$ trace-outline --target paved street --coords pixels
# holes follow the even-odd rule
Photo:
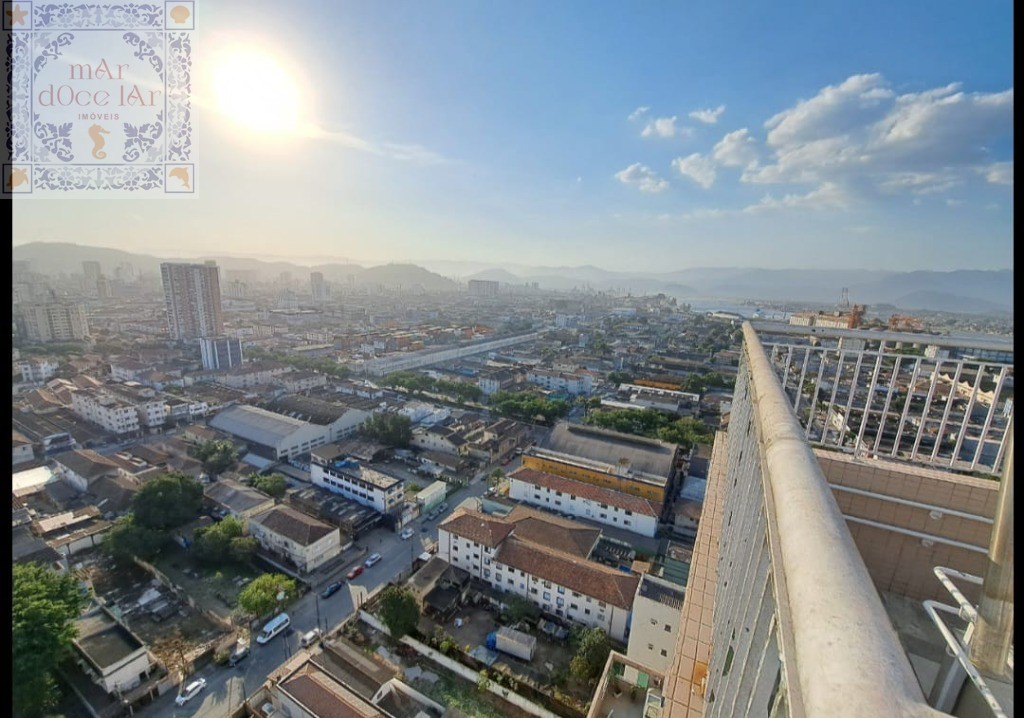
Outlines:
[[[353,593],[373,591],[410,568],[414,556],[423,550],[424,541],[436,541],[438,524],[465,498],[481,496],[487,488],[487,481],[479,481],[456,494],[449,502],[449,509],[435,521],[416,520],[410,525],[417,533],[405,542],[396,533],[377,528],[358,542],[370,553],[379,552],[384,559],[362,574],[328,599],[319,598],[320,589],[332,580],[343,579],[350,567],[342,566],[288,609],[292,622],[289,630],[262,646],[251,641],[252,653],[235,668],[210,664],[196,673],[208,681],[205,690],[182,708],[173,703],[177,692],[171,691],[136,713],[147,718],[167,718],[185,716],[196,716],[204,718],[223,718],[239,706],[244,698],[257,690],[264,682],[268,674],[299,649],[301,636],[317,625],[317,612],[319,607],[320,624],[333,630],[354,612]],[[518,461],[501,468],[508,472],[518,465]],[[254,626],[254,633],[262,627]]]

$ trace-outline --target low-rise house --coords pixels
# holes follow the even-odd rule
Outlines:
[[[588,483],[574,480],[537,470],[521,467],[509,475],[509,498],[524,503],[543,507],[553,511],[587,519],[649,537],[655,537],[663,508],[660,502]]]
[[[247,532],[249,519],[272,508],[276,504],[273,498],[253,488],[231,479],[222,477],[219,481],[213,482],[204,488],[204,496],[225,513],[242,521]]]
[[[439,526],[437,556],[462,569],[496,589],[517,594],[531,601],[546,614],[585,625],[600,627],[614,640],[624,641],[628,638],[634,598],[640,577],[589,559],[600,537],[600,531],[580,526],[570,521],[555,518],[524,506],[519,506],[504,518],[461,508]]]
[[[284,558],[303,572],[311,572],[340,553],[341,545],[339,529],[287,506],[278,506],[251,518],[249,523],[250,533],[263,548]]]
[[[145,644],[104,606],[94,603],[90,609],[74,621],[76,636],[73,643],[78,664],[93,681],[110,695],[119,695],[138,687],[147,679],[157,665]]]
[[[98,546],[112,523],[101,518],[99,509],[94,506],[89,506],[84,508],[38,519],[31,523],[32,532],[44,541],[59,554],[66,557]]]
[[[17,465],[33,461],[35,457],[32,442],[22,433],[12,429],[12,465]]]
[[[667,673],[673,662],[677,641],[677,635],[680,631],[685,590],[679,586],[645,573],[641,578],[633,604],[634,620],[631,626],[627,654],[632,659],[649,666],[661,673]]]
[[[56,455],[54,459],[55,468],[65,481],[81,493],[86,493],[95,482],[102,477],[113,477],[119,475],[121,468],[118,463],[90,449],[76,449]]]

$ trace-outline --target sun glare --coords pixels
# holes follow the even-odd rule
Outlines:
[[[214,104],[220,114],[245,128],[262,133],[291,134],[299,130],[302,118],[302,96],[296,79],[274,55],[258,48],[247,47],[228,50],[213,64],[212,85]]]

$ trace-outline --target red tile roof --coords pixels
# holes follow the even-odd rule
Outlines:
[[[631,609],[640,577],[575,556],[546,548],[518,539],[514,535],[503,543],[495,558],[497,562],[563,586],[568,589],[627,610]]]
[[[508,475],[510,479],[517,479],[527,483],[587,499],[625,510],[632,511],[634,514],[657,517],[661,515],[662,503],[587,483],[569,479],[538,470],[522,467]]]

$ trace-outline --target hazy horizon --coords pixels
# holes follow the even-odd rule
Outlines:
[[[172,257],[224,254],[279,257],[311,264],[328,257],[362,264],[464,262],[493,266],[596,266],[616,271],[652,272],[699,267],[909,270],[1008,269],[1013,266],[1013,6],[1004,0],[978,5],[915,1],[894,5],[880,0],[812,10],[794,2],[752,7],[710,2],[642,7],[583,3],[474,3],[463,0],[432,8],[409,0],[386,4],[292,2],[287,23],[279,22],[280,6],[263,0],[203,2],[193,41],[193,153],[197,196],[193,199],[43,199],[14,201],[14,242],[67,241]]]

